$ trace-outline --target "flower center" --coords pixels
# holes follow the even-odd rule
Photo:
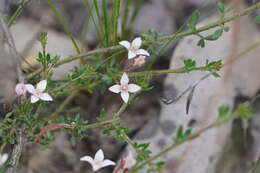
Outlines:
[[[102,166],[103,162],[99,160],[94,160],[94,164],[98,166]]]
[[[133,46],[131,46],[129,50],[132,52],[136,53],[138,49],[137,47]]]
[[[120,92],[128,92],[128,84],[121,84],[120,90],[122,91]]]
[[[39,97],[42,95],[42,92],[38,89],[37,88],[33,94],[34,96]]]

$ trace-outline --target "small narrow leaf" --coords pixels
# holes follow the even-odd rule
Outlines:
[[[196,10],[192,13],[191,17],[191,21],[190,21],[192,26],[193,24],[194,26],[198,23],[199,19],[199,14],[200,16],[199,10]]]
[[[225,32],[228,32],[229,31],[229,27],[227,26],[226,26],[223,28]]]
[[[211,41],[216,40],[221,37],[222,33],[223,33],[223,29],[219,29],[217,30],[212,34],[204,38],[206,40],[210,40]]]
[[[229,109],[230,110],[228,106],[224,105],[222,107],[221,105],[218,109],[218,113],[220,118],[221,118],[225,116],[229,113]]]
[[[189,108],[190,108],[191,101],[193,97],[194,92],[196,85],[193,87],[192,88],[188,96],[186,104],[186,114],[190,113],[189,112]]]
[[[186,59],[183,61],[185,66],[184,68],[188,71],[189,71],[193,70],[196,66],[196,61],[191,59]]]
[[[205,40],[203,38],[199,40],[197,44],[197,46],[200,46],[198,47],[204,48],[205,46]]]
[[[222,2],[218,2],[217,4],[217,8],[219,12],[219,13],[224,14],[225,12],[225,8],[223,3]]]

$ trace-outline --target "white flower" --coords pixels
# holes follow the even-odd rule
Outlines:
[[[47,83],[47,81],[45,80],[40,81],[36,86],[36,90],[33,85],[30,84],[26,84],[27,91],[32,94],[31,97],[31,103],[34,103],[40,100],[40,99],[46,101],[51,101],[53,100],[51,96],[47,93],[42,92],[46,89]]]
[[[132,42],[133,43],[131,43],[127,41],[122,41],[118,43],[128,49],[128,59],[131,59],[137,56],[137,55],[141,55],[150,56],[150,55],[146,50],[142,49],[140,49],[142,41],[140,37],[135,38]]]
[[[120,86],[119,84],[114,85],[109,88],[110,91],[116,93],[121,93],[121,96],[124,102],[127,103],[129,98],[129,92],[133,93],[138,91],[142,88],[141,87],[135,84],[127,84],[129,83],[129,79],[126,73],[124,73],[121,78],[120,82]]]
[[[136,161],[131,152],[129,152],[127,156],[128,157],[123,158],[124,163],[123,168],[123,169],[128,170],[130,170],[136,163]]]
[[[6,154],[1,155],[3,154],[0,154],[0,166],[4,164],[7,160],[8,158],[8,154],[4,153]]]
[[[18,83],[15,88],[15,91],[18,96],[24,95],[24,97],[27,91],[26,86],[24,83]]]
[[[107,159],[105,161],[104,159],[104,155],[102,150],[100,148],[95,155],[94,160],[93,158],[89,156],[85,156],[80,158],[80,161],[86,161],[90,163],[92,167],[94,172],[100,169],[101,168],[111,165],[115,165],[116,164],[112,161]]]

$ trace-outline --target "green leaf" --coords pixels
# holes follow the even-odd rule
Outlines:
[[[224,105],[223,105],[219,107],[218,110],[218,114],[220,118],[225,117],[229,112],[230,108],[228,106]]]
[[[191,129],[187,129],[184,133],[184,138],[188,138],[186,137],[190,136],[191,132],[192,132]]]
[[[106,111],[103,107],[100,112],[98,117],[97,118],[98,121],[102,121],[104,119],[106,112]]]
[[[224,14],[225,12],[225,7],[223,3],[222,2],[218,2],[217,4],[217,8],[219,12],[219,13]]]
[[[223,28],[225,32],[228,32],[230,28],[227,26],[226,26]]]
[[[193,70],[196,66],[196,61],[191,59],[185,59],[184,62],[185,67],[184,68],[188,71],[189,71]]]
[[[215,72],[213,72],[212,75],[217,78],[220,77],[221,77],[219,73]]]
[[[256,22],[260,22],[260,16],[256,16],[255,19]]]
[[[216,40],[222,35],[223,31],[223,29],[220,29],[216,30],[213,34],[209,35],[204,38],[206,40],[210,40],[211,41]]]
[[[218,70],[222,65],[222,60],[214,61],[209,62],[208,58],[206,61],[206,66],[208,69],[209,70],[215,69]]]
[[[240,104],[237,109],[236,111],[237,115],[244,118],[251,119],[253,117],[253,113],[249,106],[245,104]]]
[[[177,139],[181,139],[183,135],[183,126],[182,125],[178,128],[177,135]]]
[[[190,24],[194,26],[198,23],[199,19],[200,12],[198,11],[200,10],[196,10],[192,13],[190,21]]]
[[[205,40],[202,38],[198,41],[197,46],[198,46],[202,48],[206,47],[205,46]]]

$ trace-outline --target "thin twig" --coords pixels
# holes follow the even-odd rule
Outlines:
[[[20,157],[22,153],[22,151],[25,145],[27,140],[26,139],[26,135],[24,133],[24,127],[20,127],[22,128],[19,128],[17,138],[17,143],[14,147],[11,158],[10,162],[12,165],[13,166],[7,169],[7,173],[16,173],[17,171],[16,172],[19,163]]]

